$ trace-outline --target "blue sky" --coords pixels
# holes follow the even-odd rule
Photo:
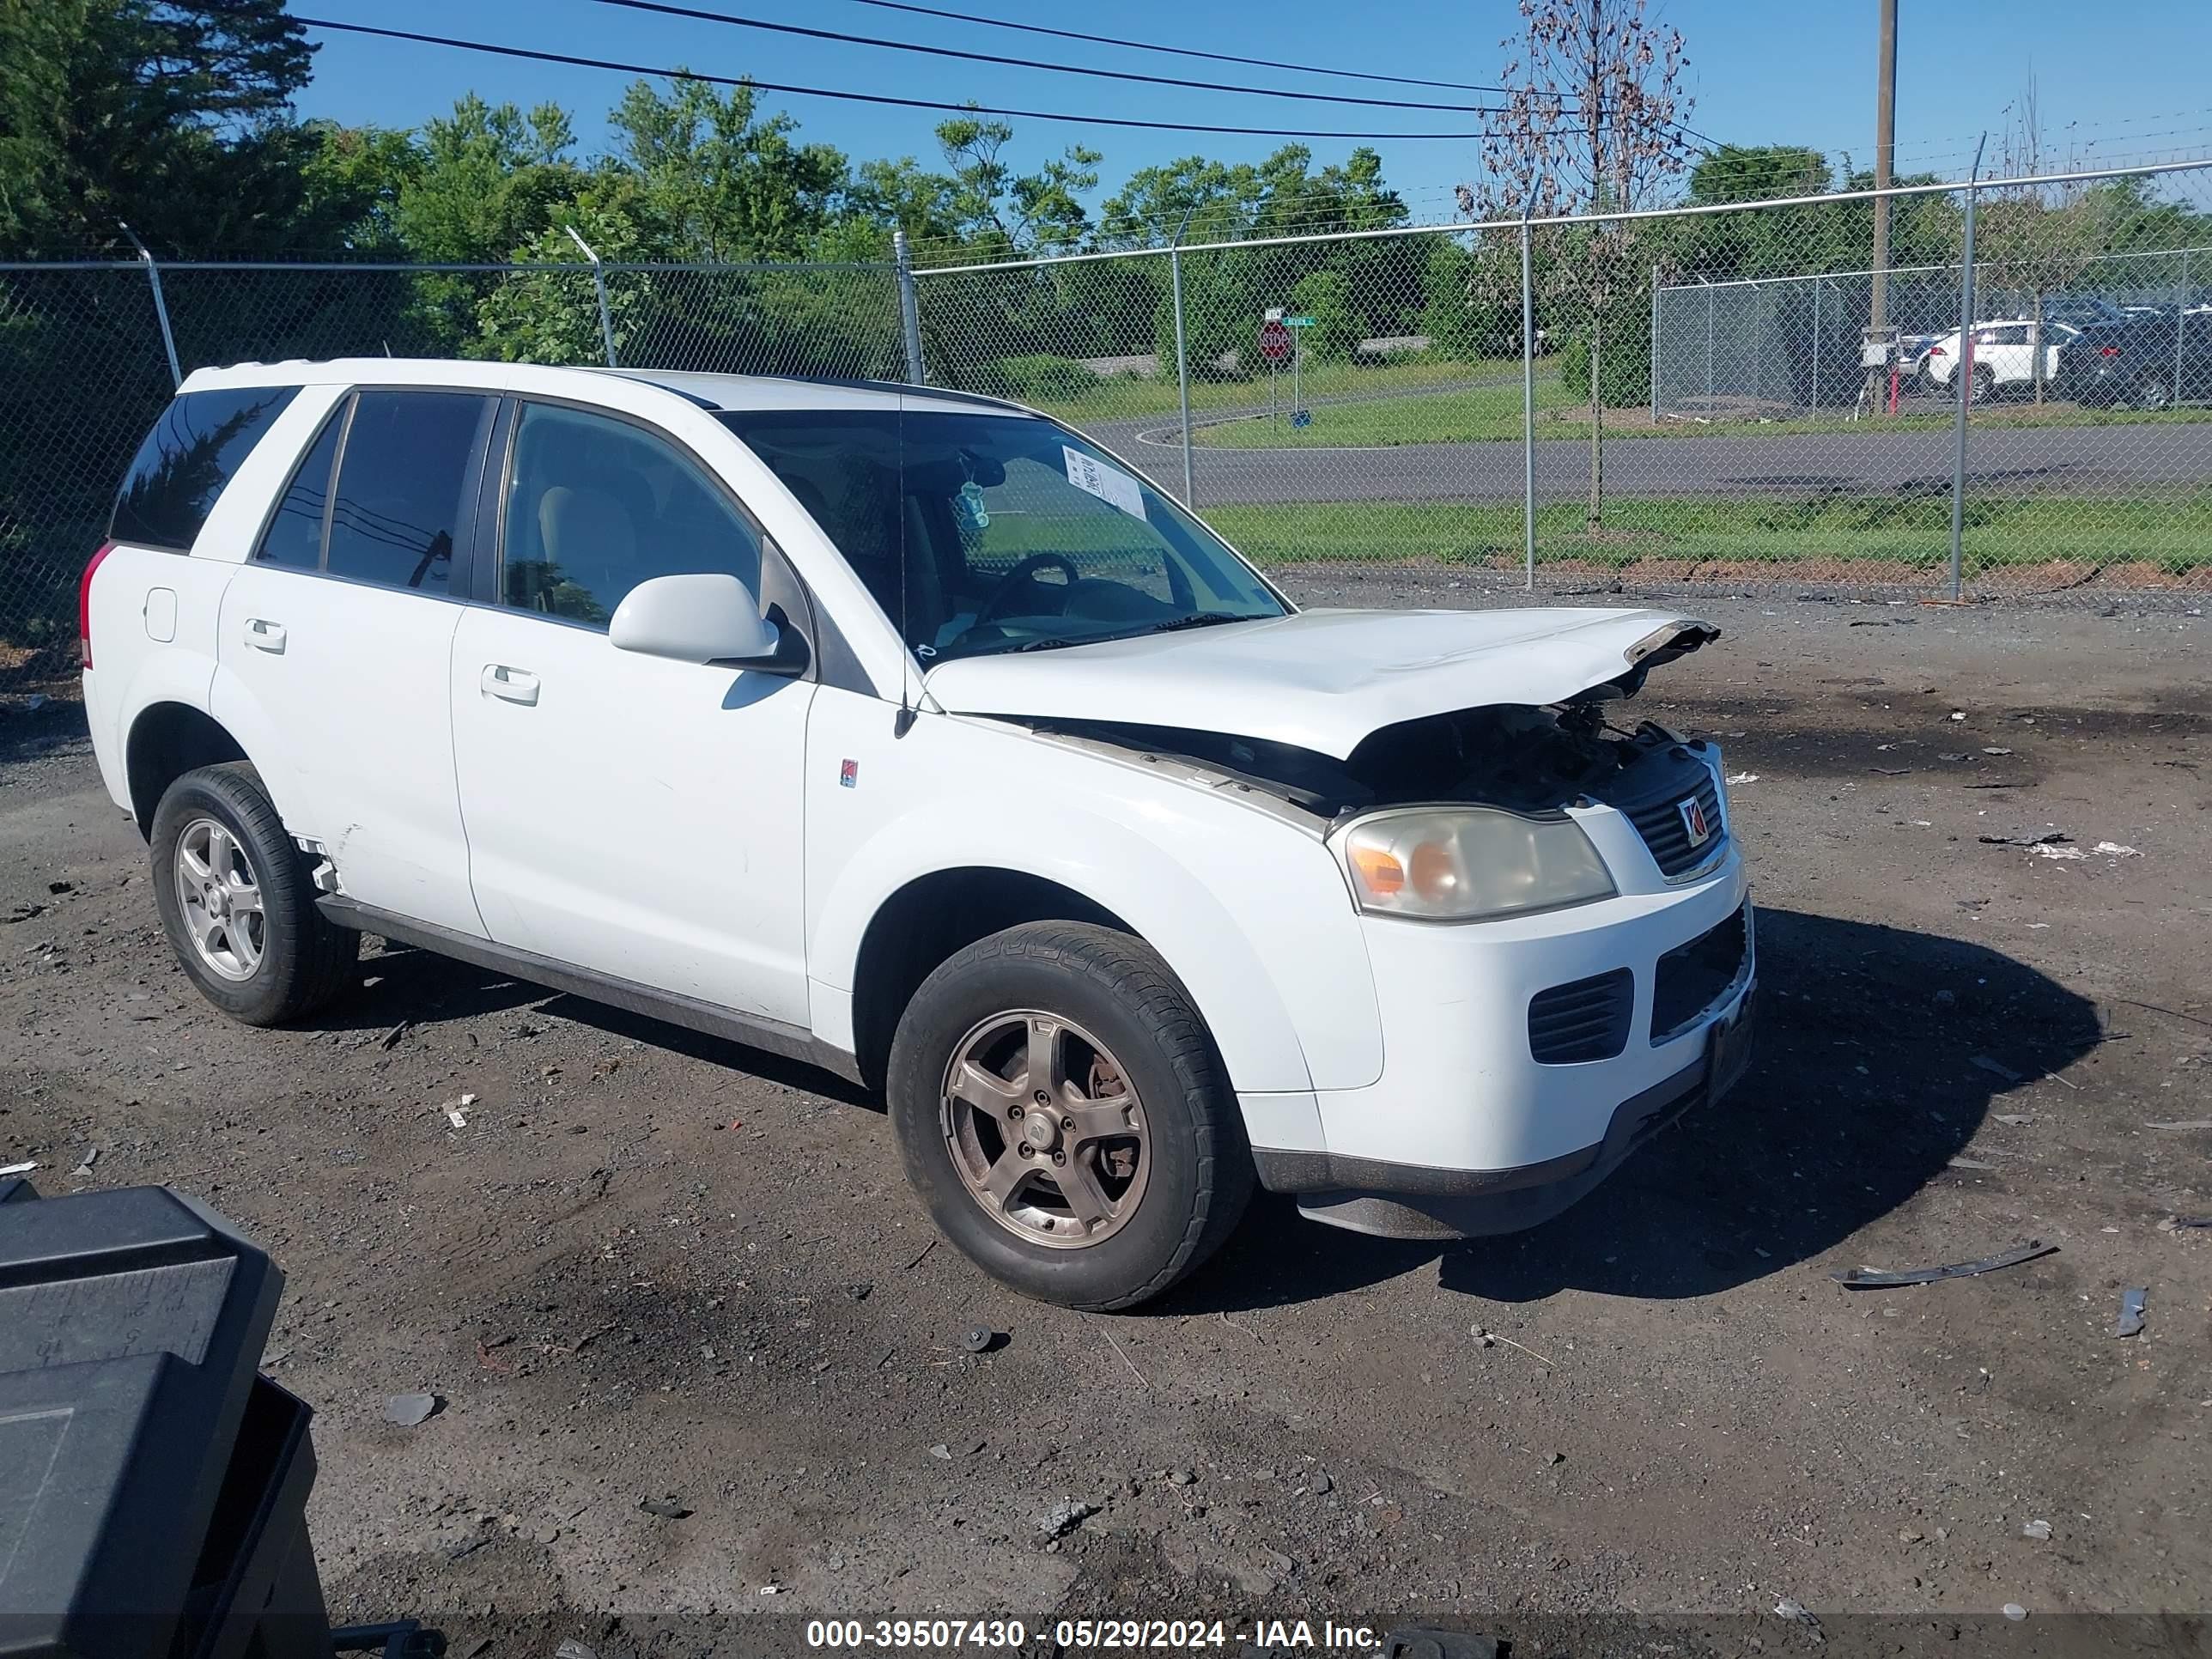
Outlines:
[[[2130,161],[2206,153],[2212,108],[2203,67],[2212,61],[2212,7],[2201,0],[2139,0],[2118,33],[2088,26],[2078,0],[1901,0],[1898,136],[1900,168],[1962,174],[1979,128],[2002,129],[2005,107],[2035,72],[2047,130],[2094,157]],[[1468,117],[1131,86],[1041,71],[976,65],[629,11],[582,0],[291,0],[299,14],[766,80],[1030,108],[1252,125],[1366,131],[1472,130]],[[1654,9],[1686,37],[1696,129],[1724,142],[1799,142],[1870,159],[1876,0],[1658,0]],[[951,9],[1288,61],[1465,82],[1496,82],[1503,63],[1498,42],[1518,21],[1513,0],[1400,0],[1388,6],[1320,0],[1125,0],[1112,8],[1056,7],[1014,0],[932,0]],[[351,122],[413,126],[471,88],[495,100],[561,102],[589,149],[626,77],[611,72],[502,59],[428,46],[311,31],[322,47],[301,112]],[[778,21],[1025,57],[1206,79],[1440,101],[1460,95],[1124,52],[880,9],[842,0],[692,0],[697,5]],[[1258,159],[1281,140],[1131,131],[1022,120],[1011,159],[1024,164],[1078,140],[1107,153],[1101,172],[1109,189],[1134,168],[1197,151],[1230,160]],[[799,118],[805,137],[836,144],[854,158],[908,154],[934,161],[932,113],[792,97],[770,99]],[[1449,142],[1379,143],[1387,175],[1420,218],[1445,216],[1450,187],[1475,167],[1474,145]],[[1340,156],[1351,143],[1310,140],[1319,161]]]

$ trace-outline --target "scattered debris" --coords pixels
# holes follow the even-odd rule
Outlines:
[[[1325,1470],[1316,1473],[1310,1484],[1310,1490],[1315,1496],[1326,1496],[1334,1490],[1334,1480]]]
[[[2008,1084],[2017,1084],[2024,1080],[2023,1074],[2014,1071],[1988,1055],[1974,1055],[1969,1062],[1974,1066],[1997,1076]]]
[[[33,693],[26,699],[23,706],[25,713],[34,714],[45,708],[52,699],[45,693]]]
[[[2099,854],[2114,857],[2142,857],[2138,849],[2108,841],[2100,841],[2095,844],[2093,850]]]
[[[73,884],[65,880],[57,880],[47,883],[47,890],[50,896],[61,896],[68,894],[74,890]]]
[[[2011,1250],[1982,1260],[1920,1269],[1888,1271],[1863,1267],[1830,1275],[1834,1281],[1850,1289],[1887,1288],[1932,1283],[1960,1277],[1972,1276],[2010,1267],[2057,1251],[2058,1246],[2033,1239]]]
[[[1149,1382],[1138,1369],[1109,1329],[1103,1332],[1109,1342],[1132,1375],[1147,1392],[1151,1392]]]
[[[865,1301],[872,1291],[872,1284],[866,1282],[854,1282],[846,1286],[848,1296],[856,1303]]]
[[[1774,1607],[1775,1613],[1783,1619],[1799,1625],[1817,1641],[1825,1641],[1820,1632],[1820,1620],[1796,1600],[1785,1597],[1778,1600]],[[1953,718],[1964,718],[1961,714]]]
[[[2045,845],[2034,848],[2035,855],[2051,860],[2071,861],[2085,860],[2087,855],[2077,847]]]
[[[943,1461],[951,1461],[953,1455],[949,1445],[941,1443],[931,1445],[927,1449],[932,1456]]]
[[[2039,1541],[2048,1540],[2051,1536],[2051,1524],[2046,1520],[2037,1519],[2026,1522],[2021,1528],[2022,1536]]]
[[[1900,776],[1909,775],[1911,769],[1880,767],[1869,767],[1869,771],[1877,775],[1887,776]]]
[[[1547,1454],[1546,1461],[1548,1467],[1556,1467],[1565,1461],[1565,1454],[1556,1449],[1553,1449]]]
[[[1000,1334],[988,1326],[976,1326],[965,1332],[961,1338],[960,1346],[967,1352],[973,1354],[981,1354],[991,1350],[1000,1340]]]
[[[1073,1531],[1091,1516],[1097,1512],[1096,1505],[1075,1500],[1063,1500],[1039,1519],[1036,1524],[1039,1531],[1048,1540],[1057,1540]]]
[[[1954,721],[1963,721],[1968,717],[1964,710],[1953,710],[1949,714],[1948,718]]]
[[[1978,841],[1984,844],[2029,848],[2069,842],[2071,838],[2064,831],[2051,830],[2033,835],[2003,836],[1985,834],[1978,836]]]
[[[2003,757],[2011,755],[2014,751],[2010,748],[1991,745],[1984,747],[1980,751],[1984,755],[1995,757]]]
[[[2015,1113],[1997,1115],[1994,1120],[2000,1123],[2013,1126],[2025,1125],[2033,1121],[2033,1114]]]
[[[637,1507],[642,1511],[659,1517],[672,1520],[688,1518],[694,1512],[672,1496],[663,1498],[648,1498],[641,1499]]]
[[[556,1648],[553,1659],[599,1659],[596,1650],[586,1643],[574,1638],[568,1638],[561,1642]]]
[[[2008,1620],[2015,1622],[2023,1621],[2027,1616],[2027,1609],[2021,1604],[2014,1602],[2008,1602],[2004,1604],[2002,1610],[2004,1617]]]
[[[474,1093],[464,1093],[456,1099],[447,1103],[442,1109],[453,1127],[460,1128],[467,1127],[468,1121],[465,1109],[473,1106],[478,1097]]]
[[[1748,784],[1759,781],[1761,775],[1750,772],[1744,772],[1727,776],[1724,782],[1732,787]]]
[[[380,1048],[387,1051],[395,1048],[410,1028],[412,1021],[402,1020],[384,1035],[378,1044]]]
[[[88,1147],[78,1164],[71,1172],[72,1177],[88,1178],[93,1175],[94,1168],[100,1155],[100,1148],[95,1145]]]
[[[387,1422],[405,1427],[416,1426],[440,1411],[445,1403],[441,1397],[428,1392],[391,1395],[386,1402],[385,1418]]]
[[[2182,1132],[2194,1132],[2212,1129],[2212,1120],[2188,1120],[2185,1121],[2155,1121],[2146,1122],[2145,1127],[2154,1130]],[[0,1175],[8,1172],[0,1170]]]
[[[2147,1288],[2130,1287],[2122,1291],[2119,1312],[2112,1335],[2116,1338],[2128,1338],[2140,1334],[2145,1325]]]
[[[2212,1215],[2185,1216],[2177,1215],[2161,1221],[2159,1224],[2159,1231],[2169,1231],[2212,1228]]]
[[[775,1595],[782,1593],[785,1587],[778,1583],[771,1583],[760,1586],[757,1594],[765,1596]]]
[[[1972,1171],[1992,1171],[1997,1167],[1993,1164],[1961,1155],[1954,1157],[1948,1161],[1948,1167]]]
[[[1965,782],[1961,787],[1969,790],[1993,790],[2009,789],[2025,787],[2019,780],[1987,780]]]
[[[25,902],[14,906],[3,920],[6,922],[11,924],[27,921],[44,914],[46,907],[41,904]]]
[[[0,1178],[29,1174],[40,1167],[36,1161],[24,1161],[0,1167]]]
[[[1518,1342],[1478,1324],[1471,1328],[1471,1334],[1481,1346],[1486,1347],[1500,1342],[1525,1354],[1547,1367],[1555,1365],[1555,1362]]]
[[[924,1246],[921,1251],[904,1264],[905,1270],[911,1270],[919,1266],[935,1248],[939,1240],[933,1236]]]

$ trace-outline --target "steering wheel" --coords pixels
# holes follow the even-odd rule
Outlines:
[[[980,626],[995,620],[998,607],[1012,594],[1018,584],[1025,582],[1037,570],[1048,566],[1055,566],[1064,571],[1071,586],[1080,580],[1079,573],[1069,559],[1057,553],[1046,552],[1030,555],[1018,561],[1000,581],[979,610],[974,626]]]

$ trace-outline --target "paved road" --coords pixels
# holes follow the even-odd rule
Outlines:
[[[1623,497],[1787,497],[1835,494],[1874,497],[1948,492],[1954,440],[1947,430],[1838,432],[1770,436],[1620,439],[1606,444],[1604,459],[1607,492]],[[1519,444],[1492,441],[1375,448],[1231,449],[1200,446],[1194,450],[1194,489],[1200,505],[1287,501],[1512,500],[1522,493],[1523,465]],[[1999,493],[2112,494],[2212,483],[2212,423],[2026,428],[1989,427],[1973,431],[1969,455],[1969,488]],[[1093,423],[1089,430],[1162,486],[1180,490],[1182,461],[1174,425],[1157,418]],[[1588,441],[1578,439],[1540,440],[1535,447],[1535,480],[1540,500],[1578,499],[1587,487]]]

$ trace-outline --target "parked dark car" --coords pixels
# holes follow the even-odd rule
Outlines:
[[[2120,321],[2089,325],[2061,351],[2053,389],[2060,398],[2094,405],[2124,404],[2147,410],[2164,409],[2179,401],[2212,400],[2212,307],[2199,307],[2172,313],[2136,315]]]

